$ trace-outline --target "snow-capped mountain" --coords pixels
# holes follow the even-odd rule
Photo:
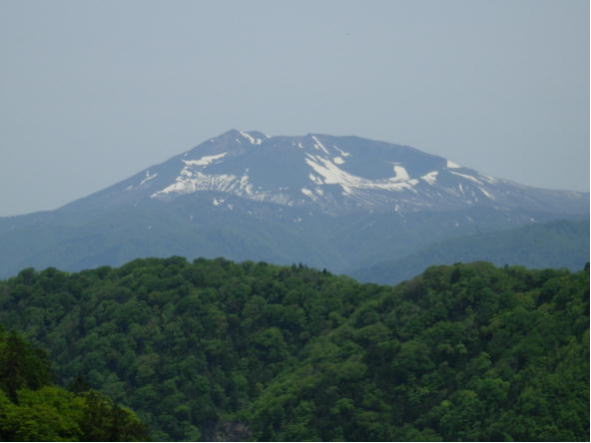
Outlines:
[[[447,211],[477,206],[505,209],[515,208],[572,213],[580,212],[585,198],[584,193],[542,190],[491,177],[438,156],[431,155],[410,147],[352,137],[339,137],[317,134],[292,137],[279,136],[271,137],[260,132],[231,130],[161,164],[147,169],[108,191],[127,194],[126,199],[148,198],[164,201],[170,201],[182,196],[206,192],[213,192],[210,203],[214,206],[222,205],[228,196],[293,207],[313,207],[325,213],[334,215],[352,213],[383,212],[415,212],[423,210]]]
[[[303,263],[341,273],[399,259],[439,241],[557,219],[589,217],[589,194],[577,192],[543,190],[484,175],[474,170],[413,148],[351,136],[343,137],[315,134],[294,137],[266,135],[260,132],[231,130],[169,160],[141,171],[128,179],[53,211],[0,219],[0,277],[11,275],[28,266],[42,268],[53,266],[67,270],[76,270],[102,265],[118,265],[138,257],[179,255],[187,257],[223,257],[235,260],[262,260],[280,264]]]

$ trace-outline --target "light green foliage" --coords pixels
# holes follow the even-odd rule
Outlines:
[[[18,405],[5,405],[6,409],[0,417],[0,432],[4,438],[9,437],[19,441],[77,441],[82,434],[79,425],[82,419],[82,413],[83,401],[63,389],[51,386],[47,386],[35,391],[25,389],[18,392]]]
[[[49,364],[43,353],[31,346],[14,333],[7,334],[0,329],[0,437],[0,441],[128,441],[143,440],[147,438],[146,428],[132,412],[118,407],[108,397],[93,391],[78,393],[69,392],[62,388],[50,385],[51,379]],[[83,383],[79,382],[73,386],[83,387]]]

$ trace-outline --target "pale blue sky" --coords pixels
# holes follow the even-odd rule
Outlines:
[[[61,1],[3,0],[0,5],[0,216],[51,209],[105,187],[232,128],[261,130],[272,135],[294,135],[316,132],[340,135],[352,134],[411,146],[445,157],[488,174],[536,186],[560,189],[589,190],[589,3],[584,0],[345,1],[341,0],[305,1],[165,1],[127,0]]]

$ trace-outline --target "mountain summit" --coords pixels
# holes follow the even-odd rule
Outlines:
[[[211,205],[222,205],[228,195],[253,201],[273,203],[293,207],[313,207],[325,213],[334,215],[352,213],[383,212],[413,212],[427,210],[447,211],[477,206],[499,209],[525,209],[574,213],[579,212],[584,193],[540,190],[484,175],[438,156],[427,154],[411,147],[370,140],[352,136],[340,137],[319,134],[291,137],[282,136],[270,137],[261,132],[231,130],[163,163],[147,169],[109,190],[118,193],[127,193],[129,199],[148,198],[164,201],[170,201],[186,195],[207,192],[211,193]]]
[[[468,235],[514,228],[533,222],[544,222],[562,218],[588,216],[589,206],[588,193],[543,190],[484,175],[474,170],[413,148],[351,136],[342,137],[318,134],[270,137],[261,132],[230,130],[162,163],[143,170],[128,179],[53,211],[0,219],[0,276],[8,276],[27,266],[42,268],[52,266],[73,271],[101,265],[118,265],[137,257],[179,255],[187,257],[224,257],[235,260],[261,260],[281,264],[301,263],[343,272],[399,260],[436,242]]]

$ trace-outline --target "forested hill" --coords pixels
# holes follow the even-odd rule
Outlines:
[[[136,260],[117,269],[106,267],[70,274],[50,268],[40,273],[28,268],[9,280],[0,282],[0,323],[23,332],[31,341],[49,352],[61,382],[68,383],[80,376],[96,389],[133,408],[150,427],[153,440],[413,440],[589,440],[589,270],[529,270],[519,267],[497,268],[487,263],[433,267],[414,279],[394,287],[365,284],[301,266],[282,267],[250,262],[238,264],[222,259],[193,261],[177,258]]]

